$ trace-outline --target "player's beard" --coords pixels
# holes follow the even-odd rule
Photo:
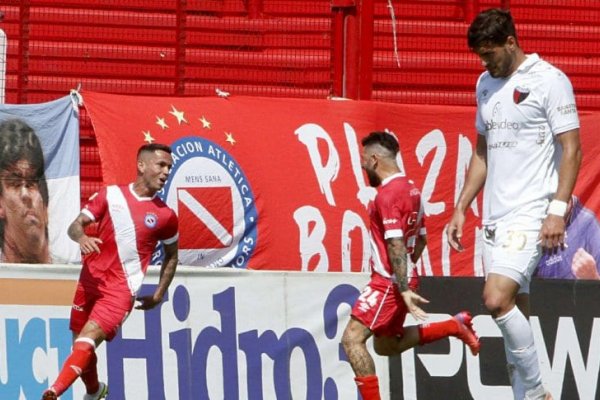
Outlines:
[[[366,172],[370,186],[374,187],[378,187],[381,183],[381,179],[379,177],[374,171],[366,170]]]
[[[512,66],[514,62],[514,58],[512,54],[506,49],[504,49],[504,57],[497,62],[493,64],[491,69],[488,68],[488,71],[493,78],[506,78],[512,74],[513,70]]]

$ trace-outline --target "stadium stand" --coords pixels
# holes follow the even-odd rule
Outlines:
[[[80,84],[86,90],[130,94],[169,96],[213,96],[216,87],[239,95],[321,98],[346,95],[379,101],[423,104],[473,105],[474,84],[481,70],[478,59],[466,48],[465,32],[471,18],[480,9],[501,6],[510,7],[518,24],[522,45],[526,51],[534,51],[563,69],[572,78],[580,109],[600,109],[600,80],[596,78],[600,60],[600,3],[594,0],[371,0],[367,1],[339,0],[185,0],[4,0],[0,6],[3,18],[0,23],[8,38],[5,102],[11,103],[33,103],[55,99]],[[101,185],[101,174],[92,127],[83,109],[81,121],[82,198],[86,198]],[[351,75],[342,64],[355,56],[362,61],[362,68]],[[355,24],[357,17],[374,15],[367,25]],[[352,85],[360,85],[360,91],[344,93]]]

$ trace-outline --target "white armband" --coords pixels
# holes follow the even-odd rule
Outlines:
[[[556,215],[557,216],[564,217],[566,213],[567,209],[567,202],[562,201],[558,200],[555,199],[550,202],[548,209],[548,214]]]

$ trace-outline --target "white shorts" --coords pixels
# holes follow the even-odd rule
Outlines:
[[[541,255],[541,249],[539,236],[542,220],[522,217],[508,220],[501,220],[492,225],[483,226],[483,265],[486,278],[489,273],[499,274],[509,277],[520,285],[519,293],[529,293],[529,288],[531,277],[539,262]]]

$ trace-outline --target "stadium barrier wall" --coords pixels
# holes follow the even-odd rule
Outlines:
[[[352,305],[369,276],[363,274],[290,273],[180,267],[164,302],[150,312],[133,311],[117,337],[107,346],[103,344],[98,349],[100,378],[108,379],[111,399],[194,400],[205,399],[359,399],[350,366],[340,345],[341,337]],[[0,400],[37,399],[43,390],[55,379],[64,360],[70,352],[71,339],[68,324],[71,301],[80,268],[75,266],[0,265]],[[377,363],[384,389],[388,387],[388,359],[378,356]],[[85,391],[79,380],[60,400],[80,399]],[[150,292],[158,281],[157,268],[151,268],[141,293]]]
[[[267,399],[358,399],[352,372],[339,343],[351,306],[369,275],[362,273],[319,273],[255,271],[180,267],[164,302],[150,312],[134,311],[112,343],[98,348],[100,376],[109,380],[111,399]],[[506,399],[510,396],[500,333],[481,303],[480,296],[483,283],[482,278],[422,278],[421,293],[431,301],[426,307],[433,322],[465,308],[475,313],[475,328],[482,337],[483,346],[480,357],[473,357],[461,342],[454,338],[412,350],[391,359],[375,357],[384,399]],[[79,270],[79,266],[0,265],[0,398],[6,400],[35,399],[56,376],[70,350],[71,336],[68,327],[70,304]],[[596,399],[600,364],[600,284],[595,281],[533,281],[532,311],[531,320],[545,382],[558,399]],[[158,270],[151,268],[142,292],[151,292],[158,279]],[[61,398],[69,400],[83,396],[83,385],[79,382]]]
[[[470,309],[474,314],[474,324],[483,345],[479,357],[474,357],[461,346],[444,341],[417,348],[390,359],[391,399],[443,399],[466,400],[470,399],[503,400],[512,399],[505,363],[504,349],[500,331],[486,311],[481,300],[483,278],[422,278],[420,293],[431,301],[426,307],[429,313],[435,315],[462,309]],[[531,287],[531,315],[530,319],[539,358],[543,381],[556,400],[596,400],[600,398],[599,385],[600,355],[600,281],[591,281],[533,279]]]

